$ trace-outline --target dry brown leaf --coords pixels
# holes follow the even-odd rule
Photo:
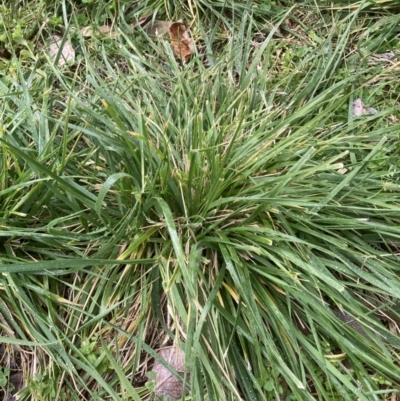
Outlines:
[[[176,55],[181,58],[183,62],[188,62],[190,58],[194,51],[194,46],[188,30],[184,24],[180,22],[176,22],[171,25],[169,29],[169,33],[171,40],[171,44]]]
[[[65,65],[67,62],[75,60],[75,52],[71,44],[68,40],[64,41],[58,61],[58,65],[61,66]],[[50,57],[55,58],[58,54],[63,40],[59,35],[54,35],[49,38],[50,45],[48,51]]]
[[[187,28],[183,22],[179,21],[177,22],[156,20],[152,23],[147,24],[143,28],[148,35],[155,36],[164,36],[169,35],[171,40],[171,44],[175,54],[185,62],[189,61],[190,57],[194,52],[194,45]]]
[[[187,387],[184,391],[182,381],[173,375],[169,370],[156,360],[152,370],[156,375],[156,383],[155,392],[157,397],[165,396],[169,400],[176,400],[181,398],[183,391],[186,395],[189,392]],[[185,354],[181,349],[175,346],[164,348],[158,351],[158,355],[163,359],[183,377],[185,368],[184,361],[185,363]]]

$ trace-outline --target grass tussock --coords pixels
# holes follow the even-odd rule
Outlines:
[[[51,2],[41,0],[2,2],[0,26],[0,68],[0,332],[0,390],[6,398],[17,388],[20,400],[154,400],[157,388],[151,370],[159,348],[172,345],[185,351],[185,376],[190,390],[187,400],[394,400],[399,389],[400,210],[399,117],[399,16],[396,2],[368,1],[306,2],[220,1],[163,2]],[[146,15],[158,20],[186,21],[196,45],[196,53],[184,66],[175,57],[169,40],[150,38],[143,29],[131,25]],[[61,66],[47,54],[48,37],[58,33],[76,50],[76,59]],[[82,36],[82,27],[112,25],[116,35]],[[355,118],[351,106],[358,97],[379,112]]]

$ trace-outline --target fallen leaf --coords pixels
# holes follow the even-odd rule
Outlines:
[[[362,115],[363,113],[364,104],[360,98],[359,98],[355,100],[353,104],[353,116],[358,117]]]
[[[75,52],[71,44],[68,40],[65,40],[59,56],[58,63],[59,66],[64,66],[67,62],[75,60]],[[60,47],[62,44],[63,39],[59,35],[54,35],[49,38],[49,43],[50,43],[48,52],[50,57],[56,58],[60,50]]]
[[[364,115],[373,115],[379,113],[377,112],[379,111],[374,108],[370,107],[366,107],[363,102],[360,98],[359,98],[355,100],[353,104],[353,115],[354,117],[358,117]]]
[[[174,51],[175,55],[182,59],[183,62],[188,62],[191,56],[194,52],[194,45],[189,33],[189,31],[184,23],[180,21],[177,22],[157,20],[142,27],[148,35],[153,36],[164,36],[168,35],[171,40],[171,45]]]
[[[176,55],[180,57],[183,62],[188,62],[190,58],[194,51],[194,46],[188,30],[184,24],[180,22],[176,22],[171,25],[169,29],[169,33],[171,40],[171,44]]]
[[[93,30],[92,26],[87,26],[83,28],[80,31],[80,33],[83,35],[81,36],[87,37],[91,37],[93,34]]]
[[[147,24],[144,28],[143,28],[148,35],[153,36],[162,36],[166,35],[169,31],[169,30],[173,23],[172,21],[161,21],[157,20],[152,23]]]
[[[110,26],[104,25],[102,26],[100,26],[97,30],[97,32],[104,34],[109,33],[113,30],[112,29]]]
[[[88,26],[81,29],[80,31],[83,37],[91,37],[96,34],[109,34],[113,39],[116,35],[116,32],[113,32],[111,27],[107,25],[103,25],[94,30],[92,26]]]
[[[374,108],[370,107],[365,107],[364,110],[364,114],[371,115],[377,114],[378,112],[378,110]]]
[[[176,400],[181,398],[183,391],[186,395],[188,392],[188,387],[184,391],[182,381],[173,375],[169,370],[156,360],[152,370],[156,375],[156,383],[155,392],[156,396],[160,398],[164,396],[169,400]],[[184,361],[185,363],[185,353],[179,348],[175,346],[161,349],[158,351],[158,355],[164,360],[183,377],[185,368]]]

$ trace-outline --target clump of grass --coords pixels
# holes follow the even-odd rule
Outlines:
[[[172,342],[185,350],[192,399],[228,400],[323,399],[368,400],[393,395],[400,385],[398,359],[399,240],[398,85],[396,62],[371,61],[371,56],[387,51],[387,43],[377,30],[384,25],[394,27],[400,18],[394,13],[372,17],[359,8],[331,16],[311,3],[295,8],[272,8],[281,31],[265,29],[262,10],[254,4],[230,4],[234,11],[196,1],[196,9],[178,8],[189,19],[195,14],[194,32],[202,32],[204,46],[215,61],[206,67],[197,55],[187,66],[178,64],[167,41],[152,42],[144,32],[123,30],[116,39],[96,37],[84,40],[79,33],[79,20],[88,25],[107,4],[73,7],[60,13],[80,54],[75,65],[59,69],[40,53],[35,60],[23,64],[15,57],[5,62],[9,72],[0,81],[3,121],[0,146],[2,165],[0,183],[2,341],[18,346],[27,385],[20,399],[61,400],[136,400],[152,398],[153,383],[142,384],[159,346]],[[351,105],[358,96],[380,111],[374,116],[353,118]],[[161,4],[144,2],[141,7],[167,14],[173,12]],[[310,29],[305,22],[324,21]],[[7,48],[18,45],[8,36]],[[54,6],[40,3],[45,11]],[[58,2],[53,10],[64,10]]]

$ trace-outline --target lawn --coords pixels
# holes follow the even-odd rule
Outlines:
[[[0,398],[11,401],[125,401],[186,399],[195,401],[366,400],[400,400],[400,3],[396,1],[190,0],[144,0],[139,2],[122,0],[1,0],[0,13]]]

